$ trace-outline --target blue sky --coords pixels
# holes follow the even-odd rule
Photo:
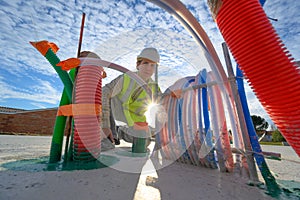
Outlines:
[[[158,48],[161,55],[159,74],[159,83],[164,90],[178,79],[186,76],[195,75],[202,69],[208,66],[207,62],[200,49],[186,30],[169,14],[150,2],[139,0],[88,0],[84,1],[64,0],[55,1],[35,0],[16,0],[6,1],[0,0],[0,24],[1,28],[0,41],[1,50],[0,55],[0,106],[28,109],[36,109],[57,107],[63,90],[63,85],[52,67],[42,55],[30,45],[29,41],[47,40],[56,43],[60,49],[57,54],[60,59],[64,60],[71,57],[76,57],[81,23],[82,13],[86,13],[82,50],[92,50],[99,54],[102,59],[114,62],[130,69],[135,70],[135,58],[143,47],[151,46]],[[275,29],[294,58],[300,60],[299,44],[300,40],[300,2],[291,0],[267,0],[264,9],[269,17],[278,19],[278,21],[271,21]],[[198,20],[210,38],[224,66],[224,61],[221,44],[224,41],[216,25],[212,19],[205,0],[183,0],[183,2]],[[248,85],[246,85],[248,101],[251,113],[266,117],[263,109]],[[120,73],[112,70],[106,70],[110,78],[103,79],[103,85]]]

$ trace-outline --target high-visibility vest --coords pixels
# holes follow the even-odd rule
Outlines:
[[[131,78],[126,74],[124,74],[123,79],[123,86],[121,91],[117,96],[119,100],[120,100],[122,104],[123,114],[126,120],[127,125],[129,126],[133,126],[135,122],[146,122],[146,118],[145,113],[147,110],[148,105],[152,102],[152,97],[147,94],[147,93],[143,87],[138,84],[135,80]],[[156,83],[152,82],[149,82],[148,85],[152,92],[152,94],[154,94],[156,90]]]

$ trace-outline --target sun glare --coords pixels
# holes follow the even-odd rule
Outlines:
[[[154,128],[155,126],[155,117],[157,110],[157,108],[158,104],[153,102],[152,102],[147,106],[147,110],[145,114],[147,121],[149,125],[150,126]]]

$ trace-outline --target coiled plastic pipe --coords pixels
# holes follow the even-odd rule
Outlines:
[[[96,110],[98,108],[96,105],[102,105],[101,99],[102,93],[102,76],[103,70],[101,67],[91,66],[81,66],[79,69],[75,84],[75,104],[80,104],[95,105],[95,110],[95,114],[74,115],[74,122],[75,126],[73,140],[73,159],[76,161],[80,161],[84,160],[88,161],[97,159],[99,157],[101,149],[101,136],[100,119],[99,114]]]
[[[267,112],[279,129],[287,141],[293,148],[300,157],[300,74],[291,56],[282,43],[268,19],[260,4],[257,0],[243,0],[237,1],[223,0],[222,5],[216,16],[216,21],[222,34],[230,49],[235,59],[239,63],[253,90]]]
[[[204,132],[203,127],[203,120],[207,120],[205,126],[208,132],[210,121],[208,116],[202,117],[204,111],[203,106],[208,107],[207,94],[202,91],[202,89],[192,90],[193,86],[197,86],[199,83],[205,83],[204,79],[206,78],[201,76],[207,72],[201,72],[196,76],[186,77],[178,80],[166,90],[164,98],[164,105],[168,113],[169,119],[161,131],[159,136],[163,154],[169,159],[176,160],[185,163],[190,163],[194,165],[200,165],[212,168],[218,168],[213,150],[212,137]],[[170,91],[175,91],[178,90],[184,91],[180,98],[175,98],[170,95]],[[206,109],[207,113],[205,114],[209,115],[207,107]],[[198,91],[200,92],[200,96],[198,96]],[[205,99],[206,103],[202,103]],[[208,147],[210,151],[206,151]],[[204,78],[201,82],[201,78]]]

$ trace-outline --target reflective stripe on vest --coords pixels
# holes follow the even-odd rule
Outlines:
[[[147,93],[141,86],[137,85],[136,81],[131,78],[126,74],[124,74],[123,79],[123,86],[122,90],[118,96],[119,99],[121,100],[124,114],[127,121],[128,126],[133,126],[134,122],[146,122],[146,118],[144,114],[147,110],[148,105],[152,102],[152,100]],[[148,83],[148,86],[152,85],[151,87],[151,91],[154,92],[156,88],[154,83]]]

